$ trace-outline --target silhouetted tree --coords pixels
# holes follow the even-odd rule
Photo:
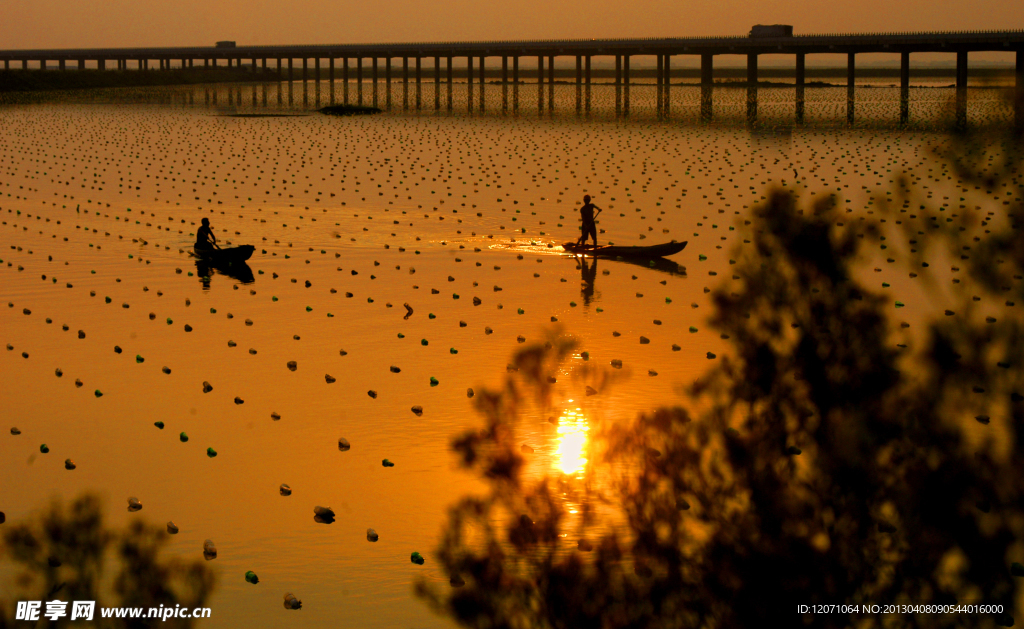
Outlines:
[[[44,601],[58,600],[65,601],[96,601],[94,620],[89,626],[102,627],[149,627],[155,623],[172,628],[193,627],[193,619],[169,618],[164,622],[151,619],[104,619],[100,617],[99,607],[174,607],[179,604],[190,609],[204,607],[214,587],[213,573],[200,561],[189,562],[159,557],[169,535],[161,528],[136,519],[121,532],[104,527],[100,500],[92,494],[84,494],[67,506],[56,500],[37,520],[15,524],[3,533],[3,554],[21,568],[17,578],[18,592],[5,592],[0,600],[0,628],[13,621],[17,601]],[[79,626],[83,621],[70,621],[70,613],[56,622],[43,618],[41,622],[54,626]],[[115,568],[112,593],[105,586],[105,568]],[[108,560],[112,552],[115,558],[112,566]]]

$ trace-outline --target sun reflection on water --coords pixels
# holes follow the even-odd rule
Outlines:
[[[573,410],[567,410],[560,416],[557,430],[558,436],[558,445],[554,463],[563,474],[581,477],[587,463],[586,454],[586,449],[589,426],[580,408]]]

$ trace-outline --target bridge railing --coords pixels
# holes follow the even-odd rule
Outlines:
[[[999,31],[983,30],[911,31],[855,33],[822,33],[800,34],[789,37],[708,36],[674,37],[649,37],[614,39],[576,38],[537,40],[512,39],[502,40],[409,42],[240,46],[233,48],[199,47],[145,48],[62,49],[8,50],[0,51],[0,57],[8,58],[71,57],[93,56],[110,58],[119,56],[128,57],[147,55],[173,57],[177,55],[208,55],[212,57],[243,57],[267,53],[297,51],[367,51],[397,49],[415,50],[417,54],[469,48],[489,48],[499,50],[548,49],[560,47],[579,49],[587,45],[613,48],[657,44],[667,46],[706,45],[714,43],[731,44],[766,43],[776,44],[793,43],[806,44],[819,41],[836,45],[842,39],[852,44],[871,39],[888,38],[907,43],[946,38],[969,40],[973,38],[995,39],[1011,37],[1018,41],[1024,33],[1024,28]]]

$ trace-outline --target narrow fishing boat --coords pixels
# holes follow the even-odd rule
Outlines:
[[[672,242],[646,246],[603,246],[597,247],[582,245],[570,242],[562,245],[563,249],[567,252],[579,255],[587,255],[595,257],[626,258],[656,258],[669,256],[681,252],[686,246],[688,241],[682,242]]]
[[[240,246],[225,248],[196,248],[191,252],[194,257],[203,259],[214,265],[219,264],[229,264],[237,262],[243,262],[249,259],[256,248],[251,245],[242,245]]]

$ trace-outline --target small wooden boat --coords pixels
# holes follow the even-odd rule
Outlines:
[[[687,240],[683,242],[672,242],[646,246],[602,246],[595,248],[591,246],[581,246],[574,243],[563,243],[563,249],[567,252],[580,255],[587,255],[597,257],[621,258],[626,259],[644,258],[649,259],[664,257],[681,252],[687,244]]]
[[[243,262],[249,259],[256,248],[251,245],[243,245],[234,247],[217,249],[208,249],[202,248],[193,250],[192,255],[208,262],[212,265],[223,264],[231,264],[237,262]]]

